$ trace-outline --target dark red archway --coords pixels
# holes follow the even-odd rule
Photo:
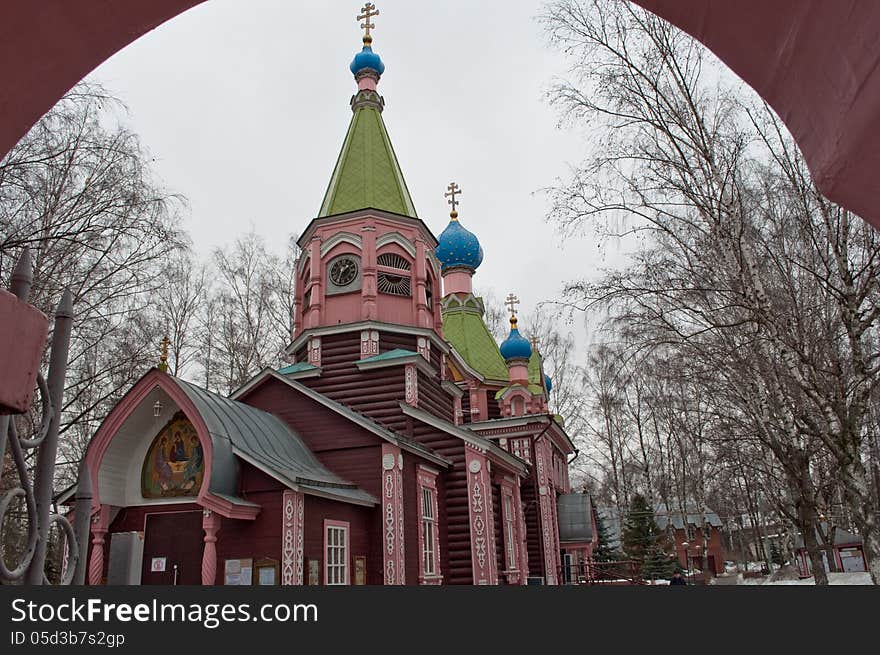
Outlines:
[[[144,34],[177,15],[206,0],[40,0],[20,2],[4,2],[0,14],[0,157],[6,154],[25,133],[72,87],[105,60]]]
[[[632,0],[700,40],[768,102],[782,119],[802,150],[815,182],[825,196],[853,211],[880,230],[880,96],[880,3],[872,0]]]
[[[782,118],[800,146],[820,191],[880,228],[880,187],[876,172],[880,167],[880,26],[880,3],[852,0],[632,0],[701,40],[766,100]],[[103,61],[156,26],[206,0],[42,0],[38,2],[6,2],[0,12],[0,155],[1,158],[60,97]]]

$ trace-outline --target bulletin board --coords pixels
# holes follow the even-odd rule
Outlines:
[[[224,570],[224,585],[252,585],[253,579],[253,558],[244,558],[242,559],[226,559]]]

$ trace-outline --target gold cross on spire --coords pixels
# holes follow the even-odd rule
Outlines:
[[[461,188],[454,181],[449,184],[448,190],[443,196],[449,198],[448,203],[453,207],[450,215],[453,219],[457,218],[458,214],[456,209],[459,203],[456,199],[456,196],[461,194],[462,192]]]
[[[374,4],[367,2],[362,9],[362,14],[357,16],[357,21],[365,20],[366,22],[360,24],[360,27],[365,30],[364,42],[367,43],[372,41],[370,30],[375,28],[375,24],[369,21],[373,16],[378,16],[379,12],[376,8]]]
[[[158,367],[160,371],[164,372],[168,372],[168,350],[170,343],[170,341],[167,335],[162,339],[161,343],[160,362]]]
[[[537,336],[536,335],[532,335],[529,340],[530,341],[532,345],[533,351],[537,351],[539,346],[539,340]]]
[[[521,302],[519,300],[514,294],[510,293],[507,297],[504,304],[509,308],[511,315],[515,315],[516,313],[515,306]]]

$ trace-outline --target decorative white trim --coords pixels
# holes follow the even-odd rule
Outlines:
[[[360,334],[361,340],[361,359],[365,359],[379,354],[379,332],[376,330],[362,330]]]
[[[363,250],[363,243],[362,239],[359,235],[352,233],[343,231],[335,234],[324,241],[321,246],[320,251],[321,258],[324,258],[333,248],[341,243],[348,243],[359,250]]]
[[[399,246],[409,254],[411,258],[416,259],[416,249],[414,243],[397,231],[393,231],[384,234],[376,239],[376,246],[377,256],[379,250],[383,247],[389,244],[395,244]]]
[[[383,563],[384,585],[405,585],[404,526],[403,487],[403,459],[399,448],[390,444],[382,444],[382,511],[384,531]]]
[[[469,447],[465,451],[467,465],[469,525],[470,529],[473,585],[494,585],[498,584],[494,534],[494,518],[492,508],[492,492],[487,469],[485,455]]]
[[[319,368],[321,367],[321,336],[313,336],[309,338],[308,345],[308,363]]]
[[[415,364],[406,364],[405,369],[405,402],[417,408],[419,399],[418,392],[418,372]]]
[[[431,347],[430,340],[424,337],[417,337],[417,351],[424,359],[430,363],[430,359]],[[441,360],[442,362],[442,355]]]
[[[283,519],[281,585],[302,585],[304,569],[303,564],[304,542],[304,497],[302,493],[289,490],[284,490],[283,495]]]

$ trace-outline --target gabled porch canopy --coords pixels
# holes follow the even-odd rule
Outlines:
[[[105,419],[90,443],[86,453],[86,462],[93,481],[93,508],[103,505],[126,506],[175,501],[175,499],[147,500],[140,495],[141,466],[152,441],[164,421],[178,411],[182,412],[194,427],[202,448],[204,460],[204,476],[196,497],[182,498],[176,501],[195,502],[228,518],[254,519],[260,511],[260,506],[239,497],[240,461],[245,461],[293,490],[355,504],[372,506],[377,502],[373,497],[327,470],[288,426],[270,414],[207,391],[153,368],[135,384]],[[160,410],[163,418],[154,416]]]

